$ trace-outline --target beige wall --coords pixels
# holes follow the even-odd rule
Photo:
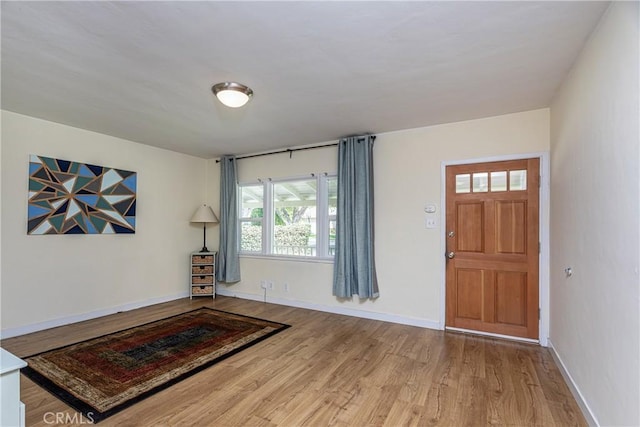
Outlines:
[[[2,217],[2,208],[3,206],[1,194],[2,196],[1,188],[2,190],[2,172],[1,174],[2,169],[1,164],[2,166],[2,145],[3,147],[2,140],[2,120],[0,120],[0,310],[2,307],[2,300],[3,302],[2,293],[2,280],[3,274],[2,267],[3,263],[2,258],[2,229],[1,225]],[[2,324],[1,313],[0,314],[0,332],[2,328]]]
[[[602,425],[640,425],[640,351],[639,210],[639,67],[639,34],[638,27],[639,7],[637,2],[616,2],[610,8],[589,40],[552,104],[551,181],[551,319],[550,336],[552,345],[591,412],[592,420]],[[565,277],[565,267],[573,267],[573,277]]]
[[[62,320],[76,320],[94,314],[105,314],[114,310],[188,295],[188,253],[201,247],[201,228],[189,224],[190,216],[204,198],[205,160],[17,114],[2,111],[1,218],[2,285],[1,318],[3,335],[53,325]],[[28,174],[29,153],[132,170],[138,173],[136,233],[132,235],[64,235],[30,236],[26,234]]]
[[[332,296],[332,264],[262,259],[243,257],[241,261],[242,282],[220,288],[223,293],[262,300],[261,279],[274,281],[275,291],[268,291],[268,300],[282,303],[356,314],[431,327],[439,327],[442,310],[443,256],[441,252],[441,228],[426,230],[424,207],[429,202],[438,206],[439,225],[442,225],[441,194],[441,162],[516,154],[549,151],[549,109],[531,111],[482,119],[396,132],[379,134],[374,147],[376,243],[377,270],[381,296],[374,301],[353,301],[341,302]],[[332,147],[293,153],[293,158],[283,154],[240,160],[238,164],[240,182],[336,171],[337,149]],[[209,161],[209,201],[218,208],[219,169],[215,161]],[[285,281],[290,287],[290,293],[282,291]]]

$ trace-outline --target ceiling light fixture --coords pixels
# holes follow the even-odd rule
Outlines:
[[[238,108],[243,106],[250,100],[253,95],[253,91],[248,87],[239,83],[231,82],[224,82],[213,85],[212,90],[214,94],[222,104],[232,108]]]

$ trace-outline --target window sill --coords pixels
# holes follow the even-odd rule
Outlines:
[[[239,253],[240,258],[249,258],[269,260],[282,261],[286,261],[303,262],[310,263],[333,264],[334,262],[334,257],[307,257],[297,256],[269,255],[257,254],[243,253]]]

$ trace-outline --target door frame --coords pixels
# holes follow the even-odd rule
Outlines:
[[[440,249],[441,259],[440,263],[441,277],[441,307],[439,323],[440,329],[444,330],[446,323],[445,319],[446,313],[446,260],[444,255],[446,251],[446,166],[469,164],[536,158],[540,158],[539,225],[540,256],[539,261],[539,302],[540,310],[539,333],[539,345],[548,347],[550,302],[549,295],[550,281],[549,277],[550,255],[549,239],[550,221],[549,217],[550,205],[550,176],[549,151],[539,152],[457,160],[441,162],[441,182]]]

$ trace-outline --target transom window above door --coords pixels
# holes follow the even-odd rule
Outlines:
[[[455,192],[459,194],[464,193],[505,192],[506,191],[527,191],[527,170],[504,170],[502,171],[485,171],[461,174],[455,175]]]

